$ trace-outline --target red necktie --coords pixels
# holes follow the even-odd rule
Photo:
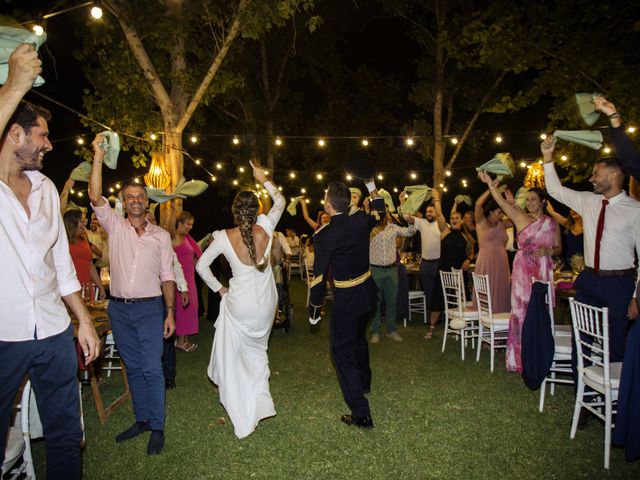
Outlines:
[[[596,230],[595,248],[594,257],[594,269],[597,273],[599,271],[600,261],[600,248],[604,227],[605,215],[606,211],[606,207],[609,203],[608,199],[603,199]]]

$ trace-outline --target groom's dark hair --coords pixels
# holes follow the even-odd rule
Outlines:
[[[344,183],[336,181],[328,183],[327,199],[337,213],[343,213],[347,211],[351,201],[351,193]]]

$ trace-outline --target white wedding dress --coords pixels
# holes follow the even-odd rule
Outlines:
[[[210,288],[216,292],[223,286],[208,269],[212,262],[221,254],[225,256],[231,266],[233,275],[229,283],[228,292],[221,298],[220,311],[215,324],[216,328],[208,371],[209,378],[218,386],[220,400],[233,424],[235,435],[241,439],[251,434],[261,419],[277,415],[269,388],[270,371],[268,365],[267,347],[277,305],[277,292],[269,259],[261,259],[269,264],[262,273],[254,267],[241,262],[233,249],[225,230],[213,232],[213,241],[202,255],[197,264],[197,271]],[[285,198],[270,182],[265,182],[265,187],[273,199],[273,206],[267,215],[259,215],[256,224],[263,228],[270,239],[265,255],[269,255],[274,229],[285,207]]]

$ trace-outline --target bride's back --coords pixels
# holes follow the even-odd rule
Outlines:
[[[243,264],[250,266],[254,266],[253,262],[250,257],[248,249],[244,242],[239,227],[226,230],[226,232],[232,247],[238,258]],[[253,225],[252,230],[253,237],[255,248],[257,263],[261,263],[264,256],[270,240],[269,235],[265,232],[263,228],[258,225]]]

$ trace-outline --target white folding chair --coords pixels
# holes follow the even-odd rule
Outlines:
[[[604,468],[609,469],[611,435],[613,426],[612,417],[616,412],[613,407],[613,403],[617,401],[622,362],[609,362],[609,335],[608,308],[598,308],[578,302],[570,298],[570,304],[577,359],[578,381],[570,438],[574,439],[577,429],[581,408],[584,408],[604,421],[605,425],[604,458]],[[590,391],[585,391],[585,387],[590,387]]]
[[[297,254],[292,254],[290,258],[288,271],[287,274],[290,282],[292,273],[299,274],[301,279],[304,279],[304,270],[302,264],[302,260],[299,249]]]
[[[494,372],[494,364],[495,350],[500,349],[506,349],[506,344],[509,325],[510,312],[498,313],[493,313],[490,288],[488,275],[479,275],[474,272],[472,273],[475,296],[480,317],[478,333],[478,341],[476,361],[479,361],[483,342],[490,346],[490,371]]]
[[[408,318],[410,322],[412,313],[422,314],[424,323],[425,325],[427,322],[427,315],[426,298],[423,291],[419,290],[412,290],[408,292]],[[406,329],[407,323],[407,318],[404,318],[404,326]]]
[[[555,325],[552,290],[553,286],[552,282],[532,278],[532,284],[537,282],[546,285],[547,289],[545,300],[550,317],[551,323],[551,328],[554,338],[554,355],[552,364],[549,372],[543,381],[540,388],[539,411],[543,412],[547,383],[550,384],[550,394],[554,396],[555,390],[555,384],[564,384],[573,385],[571,361],[572,347],[571,338],[571,334],[567,335],[565,329],[558,330],[558,327],[566,327],[565,325],[559,326]]]
[[[443,353],[446,347],[446,342],[448,334],[454,334],[456,338],[460,337],[461,349],[461,359],[465,360],[465,350],[467,340],[472,339],[472,347],[475,347],[475,337],[477,339],[479,314],[477,309],[474,309],[465,305],[465,296],[464,291],[463,278],[460,271],[444,271],[440,270],[440,275],[445,307],[445,325],[442,348]]]
[[[17,411],[14,424],[10,427],[5,452],[5,459],[2,465],[2,478],[13,480],[20,478],[31,479],[36,479],[31,450],[30,439],[30,416],[31,386],[28,380],[23,388],[20,404],[17,407]]]

